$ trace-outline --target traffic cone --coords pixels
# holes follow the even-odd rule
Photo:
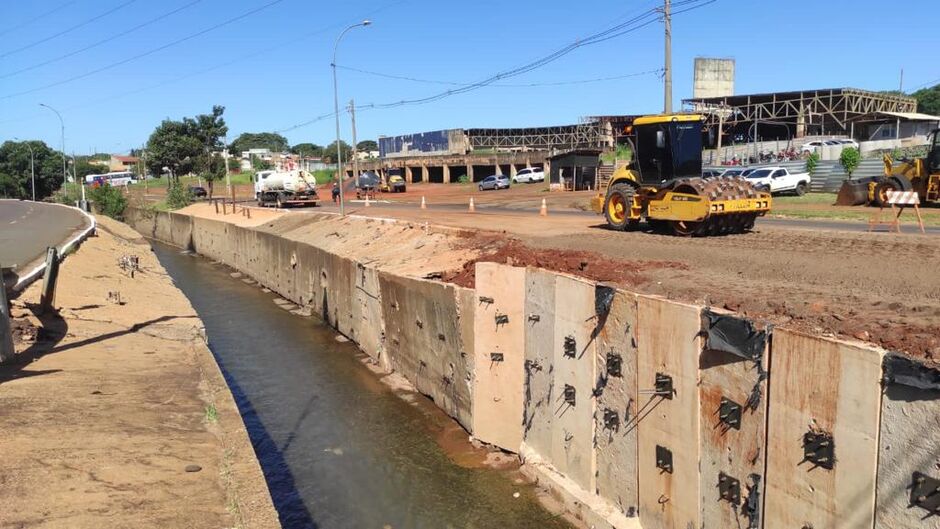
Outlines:
[[[469,208],[469,212],[473,213],[474,211],[475,213],[475,208],[474,201],[473,197],[470,197]]]
[[[421,204],[421,209],[427,209],[425,197],[423,196],[422,195]]]
[[[539,215],[542,216],[547,216],[547,206],[546,201],[543,197],[541,204]]]

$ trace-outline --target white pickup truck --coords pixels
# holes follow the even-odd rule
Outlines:
[[[747,174],[746,179],[753,185],[758,188],[762,188],[774,194],[792,192],[799,196],[804,195],[809,189],[809,185],[811,181],[810,175],[806,172],[798,173],[791,173],[788,169],[781,167],[765,167],[756,169]]]

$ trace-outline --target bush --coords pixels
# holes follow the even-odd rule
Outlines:
[[[457,182],[461,184],[465,184],[470,183],[470,179],[468,175],[463,175],[459,177],[458,176]]]
[[[811,176],[813,176],[820,160],[820,156],[818,152],[814,151],[810,153],[806,161],[806,165],[807,171]]]
[[[123,215],[128,203],[126,198],[121,190],[108,184],[94,186],[87,191],[87,197],[93,204],[96,211],[114,219],[123,220]]]
[[[166,198],[166,204],[171,209],[179,209],[187,206],[191,204],[192,198],[188,190],[184,188],[178,177],[170,180]]]
[[[853,147],[845,147],[840,154],[840,162],[847,174],[851,177],[852,173],[858,168],[861,158],[859,151]]]

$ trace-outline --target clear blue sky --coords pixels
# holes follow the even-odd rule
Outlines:
[[[282,130],[333,110],[330,58],[334,38],[344,26],[369,17],[374,25],[349,33],[341,45],[338,65],[427,80],[469,83],[528,62],[657,6],[657,0],[503,1],[352,0],[338,3],[283,0],[246,17],[141,58],[136,57],[256,9],[275,0],[51,0],[27,2],[0,0],[0,142],[15,137],[40,139],[58,148],[59,132],[57,117],[37,105],[45,102],[61,111],[66,121],[67,151],[124,152],[143,143],[160,120],[209,112],[213,104],[225,105],[230,140],[240,133]],[[691,95],[692,67],[695,56],[735,58],[737,93],[850,86],[873,90],[896,89],[903,66],[905,90],[940,79],[936,30],[940,7],[936,0],[833,0],[827,1],[719,0],[674,18],[674,104]],[[543,85],[620,76],[662,68],[663,24],[655,23],[626,35],[577,50],[554,63],[499,84],[539,84],[543,86],[491,86],[428,104],[358,113],[359,139],[448,128],[533,126],[573,123],[588,115],[662,111],[662,82],[656,74],[592,83]],[[431,95],[453,87],[384,78],[340,69],[340,100],[355,98],[357,105],[392,102]],[[335,135],[333,119],[327,119],[284,133],[291,142],[329,143]],[[178,12],[123,36],[118,35],[179,8]],[[17,73],[69,53],[68,58]],[[343,136],[349,142],[349,124],[344,115]]]

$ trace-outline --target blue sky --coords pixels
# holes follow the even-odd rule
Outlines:
[[[59,147],[58,119],[38,103],[55,106],[65,117],[68,152],[124,152],[143,143],[160,120],[209,112],[213,104],[225,105],[230,140],[240,133],[283,130],[332,111],[332,84],[329,66],[334,38],[344,26],[369,17],[374,25],[351,31],[341,43],[338,65],[421,80],[471,83],[537,59],[582,38],[634,17],[661,3],[655,0],[495,1],[364,0],[334,3],[291,0],[53,0],[26,2],[0,0],[0,142],[15,137],[42,140]],[[901,67],[906,90],[940,79],[936,30],[940,4],[935,0],[831,0],[827,1],[718,0],[673,18],[674,104],[691,95],[693,59],[698,56],[735,58],[737,93],[850,86],[872,90],[897,89]],[[558,84],[656,71],[663,66],[663,24],[654,23],[623,36],[577,50],[537,70],[491,86],[424,105],[358,112],[359,139],[448,128],[533,126],[574,123],[586,115],[654,112],[662,111],[662,82],[656,72],[600,82]],[[454,87],[387,78],[340,69],[340,96],[343,103],[354,97],[358,106],[425,97]],[[283,132],[291,142],[329,143],[335,135],[333,118]],[[208,29],[254,10],[258,11],[216,29]],[[348,117],[343,116],[343,137],[350,141]],[[175,46],[170,43],[207,30]],[[129,31],[160,17],[160,21]]]

